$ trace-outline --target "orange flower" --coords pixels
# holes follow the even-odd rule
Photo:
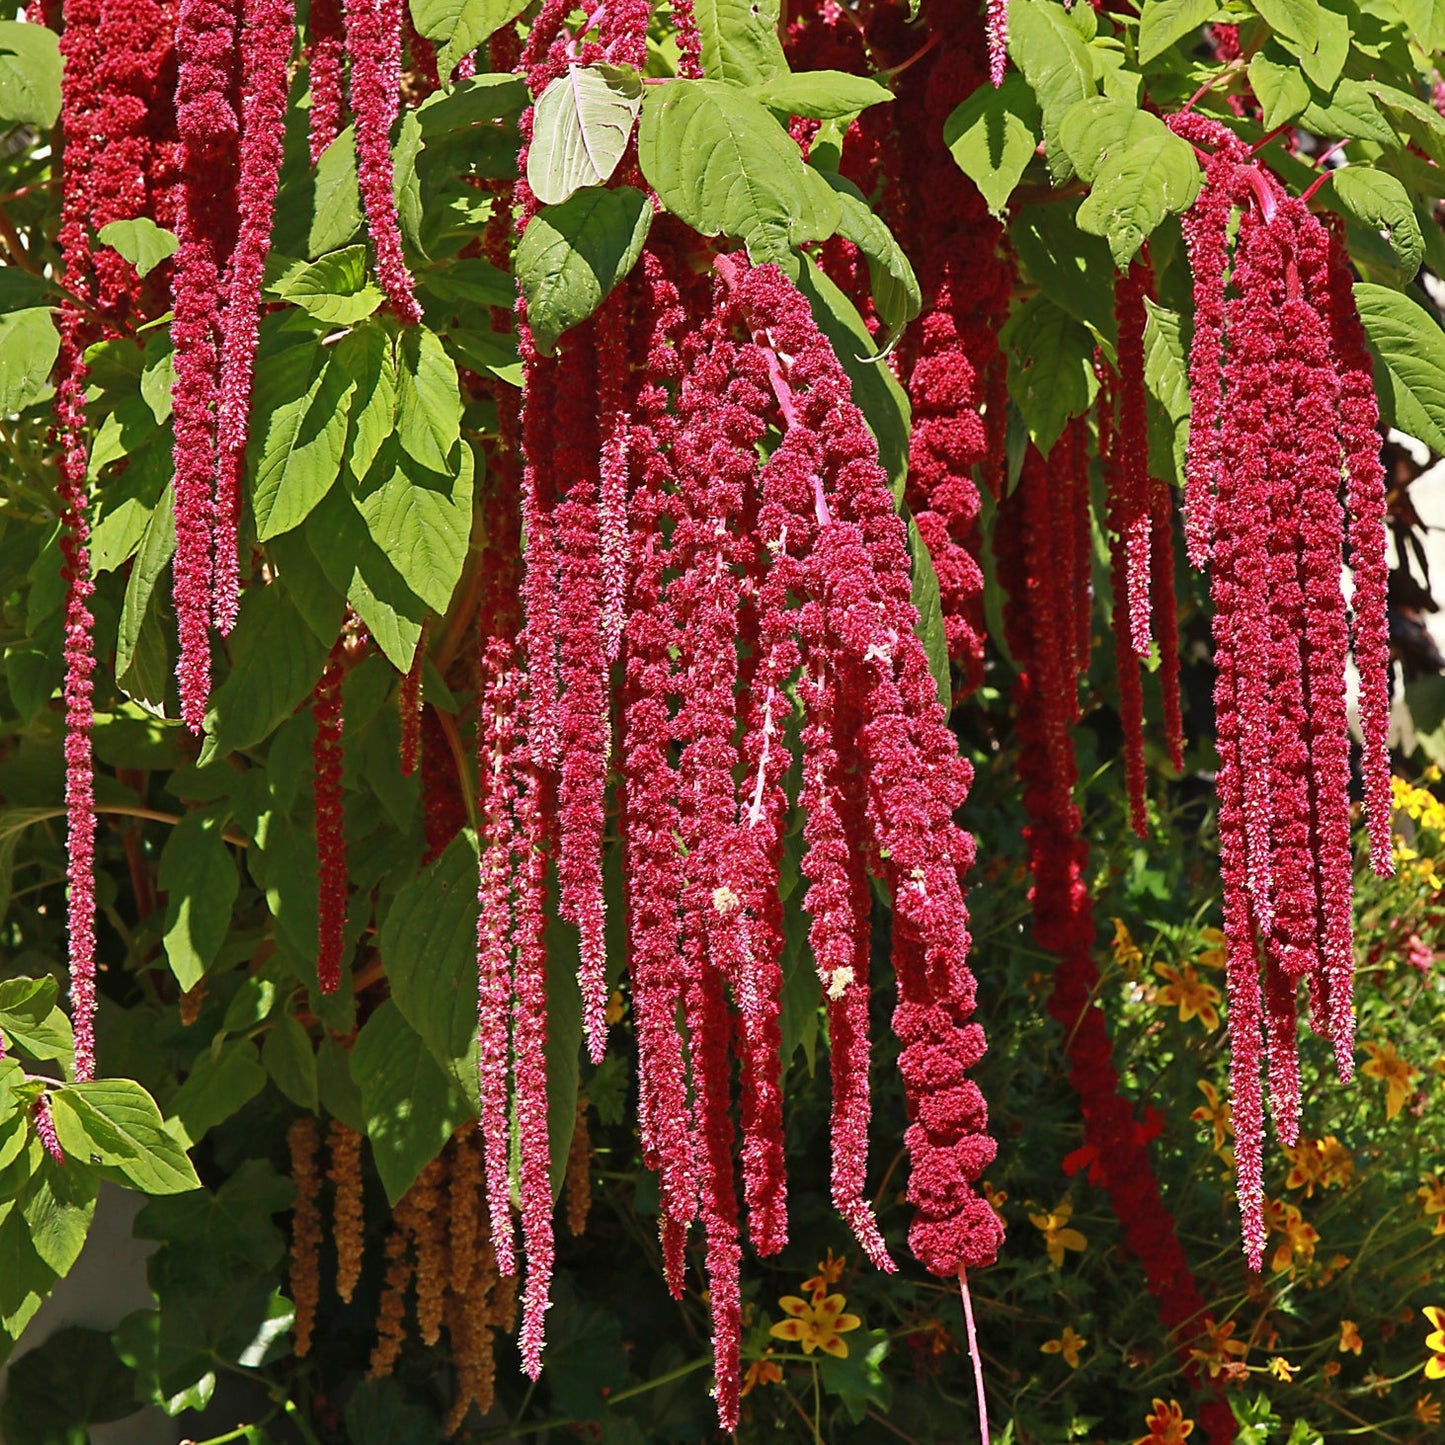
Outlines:
[[[1291,1278],[1298,1267],[1312,1263],[1319,1236],[1314,1227],[1305,1221],[1298,1207],[1281,1201],[1265,1201],[1265,1219],[1270,1229],[1285,1236],[1271,1259],[1271,1273],[1290,1271]]]
[[[825,1260],[817,1262],[817,1274],[804,1282],[802,1288],[809,1293],[815,1304],[827,1295],[829,1287],[837,1283],[846,1267],[846,1257],[836,1257],[828,1246]]]
[[[1332,1379],[1340,1373],[1341,1366],[1338,1361],[1332,1360],[1326,1362],[1322,1368],[1322,1373],[1325,1379]]]
[[[1354,1168],[1353,1157],[1349,1150],[1334,1135],[1326,1135],[1317,1142],[1322,1162],[1321,1183],[1327,1188],[1343,1187],[1349,1183]]]
[[[1157,990],[1154,998],[1157,1005],[1167,1007],[1178,1006],[1180,1022],[1188,1022],[1197,1016],[1208,1031],[1217,1030],[1221,1024],[1217,1005],[1222,1001],[1222,994],[1218,989],[1200,979],[1194,965],[1186,964],[1180,970],[1166,963],[1158,963],[1153,966],[1155,972],[1167,980],[1166,986]]]
[[[1430,1324],[1434,1327],[1433,1332],[1427,1335],[1426,1346],[1431,1353],[1431,1358],[1426,1363],[1424,1373],[1426,1378],[1431,1379],[1445,1378],[1445,1310],[1438,1307],[1425,1307],[1424,1312]]]
[[[1440,1403],[1431,1396],[1423,1395],[1417,1399],[1413,1407],[1413,1414],[1423,1424],[1440,1424],[1442,1416]]]
[[[1300,1367],[1291,1364],[1281,1356],[1275,1355],[1268,1362],[1268,1369],[1271,1375],[1285,1383],[1290,1383]]]
[[[1182,1409],[1177,1400],[1171,1400],[1167,1403],[1156,1397],[1152,1402],[1153,1408],[1146,1420],[1147,1434],[1136,1441],[1133,1445],[1182,1445],[1194,1429],[1194,1422],[1184,1416]]]
[[[1115,962],[1123,968],[1127,975],[1134,977],[1143,959],[1143,954],[1133,939],[1129,929],[1121,918],[1115,917],[1112,920],[1115,932],[1112,948]]]
[[[765,1357],[752,1361],[745,1375],[740,1391],[740,1396],[746,1396],[756,1387],[779,1382],[784,1378],[781,1368],[770,1358]]]
[[[1069,1226],[1073,1205],[1067,1200],[1062,1202],[1050,1213],[1029,1214],[1030,1222],[1043,1233],[1046,1250],[1052,1264],[1056,1267],[1062,1266],[1066,1250],[1082,1252],[1087,1248],[1087,1238],[1079,1231]]]
[[[982,1184],[982,1189],[986,1200],[1001,1222],[1006,1222],[1003,1207],[1009,1197],[1007,1191],[995,1189],[986,1179]]]
[[[1210,1315],[1204,1318],[1205,1329],[1209,1337],[1209,1347],[1206,1351],[1196,1347],[1191,1349],[1191,1357],[1205,1365],[1211,1378],[1217,1378],[1221,1371],[1231,1364],[1231,1356],[1247,1356],[1249,1347],[1247,1343],[1232,1339],[1236,1323],[1231,1320],[1218,1325]]]
[[[770,1336],[799,1343],[805,1354],[811,1354],[816,1348],[838,1358],[847,1358],[848,1345],[839,1336],[860,1327],[862,1320],[855,1315],[844,1313],[845,1298],[838,1293],[820,1298],[815,1295],[812,1304],[794,1296],[780,1297],[779,1305],[790,1318],[772,1326]]]
[[[1231,1106],[1227,1100],[1222,1100],[1218,1091],[1212,1083],[1200,1079],[1198,1087],[1205,1097],[1207,1104],[1197,1108],[1189,1115],[1192,1121],[1211,1124],[1213,1132],[1213,1149],[1218,1151],[1224,1148],[1226,1138],[1234,1135]]]
[[[1422,1177],[1421,1187],[1415,1192],[1425,1217],[1437,1216],[1432,1234],[1445,1234],[1445,1181],[1438,1173]]]
[[[1040,1348],[1041,1352],[1048,1354],[1060,1354],[1071,1369],[1077,1369],[1079,1361],[1079,1353],[1088,1343],[1084,1337],[1078,1335],[1071,1326],[1065,1326],[1060,1337],[1046,1341]]]
[[[1355,1322],[1348,1319],[1342,1319],[1340,1323],[1340,1334],[1338,1349],[1340,1353],[1350,1352],[1358,1356],[1362,1353],[1363,1342]]]
[[[1421,1072],[1399,1056],[1393,1043],[1387,1042],[1383,1044],[1365,1042],[1361,1046],[1370,1058],[1361,1068],[1362,1075],[1385,1083],[1387,1090],[1386,1106],[1387,1120],[1392,1120],[1398,1115],[1410,1092],[1413,1081]]]
[[[1226,960],[1227,940],[1221,929],[1208,927],[1200,931],[1200,939],[1208,945],[1197,957],[1197,962],[1201,967],[1216,968],[1224,967]]]

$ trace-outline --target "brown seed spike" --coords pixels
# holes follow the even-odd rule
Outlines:
[[[292,1177],[296,1190],[293,1218],[290,1269],[290,1287],[295,1310],[294,1331],[296,1357],[305,1357],[310,1349],[319,1294],[319,1275],[318,1260],[321,1229],[317,1202],[320,1188],[320,1176],[317,1168],[318,1132],[314,1118],[308,1115],[295,1120],[288,1133]]]
[[[361,1159],[361,1136],[336,1119],[328,1127],[328,1143],[330,1158],[328,1177],[335,1187],[333,1210],[333,1231],[337,1254],[336,1286],[339,1297],[345,1302],[350,1302],[360,1275],[364,1245],[363,1190]]]
[[[588,1125],[588,1102],[585,1095],[579,1095],[577,1115],[567,1161],[564,1190],[566,1219],[569,1231],[575,1238],[584,1234],[591,1205],[590,1161],[591,1157],[591,1143]]]

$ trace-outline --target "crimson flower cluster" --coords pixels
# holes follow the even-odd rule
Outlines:
[[[1184,225],[1195,285],[1196,328],[1189,362],[1193,407],[1187,468],[1187,531],[1192,561],[1209,569],[1214,607],[1219,809],[1239,1195],[1247,1254],[1257,1269],[1264,1249],[1261,1070],[1266,1059],[1270,1101],[1280,1140],[1291,1146],[1298,1136],[1299,1096],[1296,1025],[1300,981],[1306,983],[1310,1023],[1333,1044],[1341,1079],[1351,1076],[1353,1053],[1352,853],[1349,812],[1350,755],[1344,672],[1351,647],[1359,674],[1365,803],[1375,871],[1391,872],[1387,689],[1385,497],[1371,366],[1340,235],[1284,189],[1223,125],[1187,113],[1170,119],[1173,129],[1199,147],[1211,147],[1203,189]],[[1346,557],[1355,577],[1348,604],[1340,582]],[[1232,247],[1229,223],[1240,213]]]

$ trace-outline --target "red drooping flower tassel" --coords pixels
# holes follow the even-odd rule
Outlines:
[[[1145,299],[1150,285],[1149,267],[1137,260],[1116,282],[1115,314],[1118,333],[1118,447],[1108,474],[1110,525],[1120,539],[1122,572],[1116,570],[1116,587],[1125,593],[1128,642],[1139,658],[1148,657],[1151,643],[1150,602],[1152,523],[1148,462],[1144,360]]]
[[[275,197],[281,166],[288,85],[287,68],[294,40],[294,0],[245,0],[238,30],[241,72],[240,148],[236,198],[240,221],[226,282],[226,307],[221,323],[217,478],[215,487],[213,620],[223,637],[234,626],[239,606],[237,538],[262,285],[271,236]]]
[[[35,1100],[32,1111],[38,1137],[46,1151],[56,1163],[63,1166],[68,1162],[57,1135],[48,1093],[42,1093]]]
[[[313,797],[315,813],[315,835],[318,863],[317,973],[320,990],[327,995],[339,987],[344,948],[348,880],[342,792],[342,685],[344,676],[345,640],[335,645],[313,695],[312,712],[315,725],[313,748]]]
[[[305,53],[310,96],[309,127],[309,156],[314,165],[342,130],[343,106],[343,71],[346,51],[344,26],[340,0],[311,0]]]
[[[390,131],[398,113],[402,33],[402,9],[399,0],[344,0],[346,50],[351,62],[350,87],[352,109],[355,117],[358,178],[368,227],[375,250],[378,281],[396,315],[405,325],[420,325],[422,316],[404,256],[394,196]]]
[[[235,236],[238,121],[233,101],[239,78],[235,70],[238,11],[236,0],[181,0],[177,31],[177,128],[180,137],[183,175],[173,296],[174,385],[173,392],[175,524],[174,600],[180,643],[178,677],[183,721],[194,732],[201,731],[210,685],[209,627],[213,578],[214,479],[217,473],[216,413],[219,399],[222,276]]]

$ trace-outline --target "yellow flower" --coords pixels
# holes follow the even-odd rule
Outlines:
[[[1291,1364],[1281,1356],[1275,1355],[1268,1362],[1268,1371],[1276,1378],[1288,1384],[1301,1367]]]
[[[1387,1120],[1392,1120],[1398,1115],[1409,1093],[1413,1080],[1420,1072],[1399,1056],[1393,1043],[1387,1042],[1383,1044],[1364,1042],[1361,1047],[1369,1056],[1369,1061],[1362,1066],[1361,1074],[1385,1083],[1387,1087]]]
[[[611,993],[605,1008],[604,1018],[607,1025],[612,1026],[621,1022],[625,1015],[626,1011],[624,999],[620,990],[614,989]]]
[[[1427,1395],[1423,1395],[1418,1398],[1413,1407],[1413,1414],[1423,1424],[1438,1424],[1441,1420],[1441,1404],[1432,1397]]]
[[[1190,1115],[1191,1120],[1211,1124],[1213,1132],[1213,1147],[1216,1152],[1224,1147],[1226,1138],[1234,1134],[1231,1105],[1221,1099],[1218,1090],[1209,1081],[1199,1080],[1198,1087],[1206,1098],[1207,1105],[1196,1108]]]
[[[825,1260],[817,1262],[817,1275],[803,1282],[802,1288],[809,1293],[815,1303],[827,1295],[829,1287],[837,1283],[846,1267],[846,1257],[836,1257],[828,1246]]]
[[[1087,1339],[1077,1334],[1071,1326],[1065,1326],[1059,1338],[1047,1340],[1040,1348],[1041,1352],[1048,1354],[1060,1354],[1071,1369],[1078,1368],[1080,1351],[1088,1344]]]
[[[1121,918],[1115,916],[1112,920],[1114,926],[1115,934],[1112,947],[1114,960],[1131,977],[1135,975],[1143,960],[1142,952],[1133,939],[1129,929]]]
[[[1183,965],[1182,970],[1165,963],[1156,963],[1153,970],[1167,981],[1166,986],[1157,990],[1155,997],[1156,1004],[1166,1007],[1179,1007],[1179,1021],[1187,1023],[1197,1016],[1207,1030],[1214,1031],[1220,1027],[1220,1017],[1217,1006],[1223,998],[1218,989],[1200,979],[1194,966],[1190,964]]]
[[[1445,1378],[1445,1309],[1431,1306],[1424,1309],[1425,1316],[1434,1329],[1427,1337],[1426,1346],[1431,1353],[1431,1358],[1426,1363],[1424,1373],[1426,1378],[1431,1379]]]
[[[805,1354],[811,1354],[816,1348],[839,1358],[846,1358],[849,1346],[839,1336],[860,1327],[862,1320],[855,1315],[844,1313],[845,1298],[841,1295],[836,1294],[819,1298],[815,1294],[812,1304],[794,1296],[780,1297],[779,1305],[790,1318],[772,1326],[770,1336],[800,1343]]]
[[[1200,938],[1207,946],[1199,954],[1196,961],[1200,966],[1210,968],[1220,968],[1225,965],[1227,954],[1227,938],[1219,928],[1207,927],[1200,931]]]
[[[1079,1231],[1069,1226],[1073,1206],[1071,1202],[1066,1200],[1049,1213],[1029,1214],[1030,1222],[1043,1233],[1046,1250],[1054,1267],[1062,1266],[1066,1250],[1082,1252],[1088,1247],[1086,1237]]]
[[[1194,1422],[1183,1415],[1182,1409],[1177,1400],[1171,1400],[1167,1403],[1155,1397],[1152,1410],[1146,1421],[1148,1433],[1133,1445],[1182,1445],[1194,1429]]]
[[[1009,1197],[1007,1191],[995,1189],[986,1179],[982,1184],[982,1188],[985,1198],[1000,1221],[1006,1223],[1003,1207]]]
[[[1249,1344],[1231,1338],[1235,1328],[1235,1322],[1231,1320],[1217,1325],[1211,1316],[1206,1316],[1204,1320],[1205,1329],[1209,1337],[1209,1347],[1206,1351],[1196,1347],[1191,1349],[1191,1357],[1205,1365],[1211,1378],[1217,1378],[1222,1370],[1231,1363],[1231,1356],[1247,1356]]]
[[[1425,1216],[1439,1215],[1445,1223],[1445,1181],[1438,1173],[1421,1177],[1421,1186],[1416,1192]]]
[[[740,1391],[740,1396],[746,1396],[756,1387],[779,1382],[783,1379],[783,1372],[776,1362],[769,1358],[764,1357],[751,1362],[745,1375]]]
[[[1266,1222],[1271,1230],[1284,1235],[1271,1260],[1271,1273],[1290,1272],[1292,1277],[1297,1267],[1313,1263],[1315,1247],[1319,1241],[1319,1234],[1303,1217],[1297,1206],[1280,1201],[1266,1201],[1265,1210]]]
[[[1353,1159],[1348,1149],[1332,1134],[1317,1140],[1301,1139],[1297,1147],[1283,1150],[1292,1167],[1285,1183],[1288,1188],[1305,1188],[1307,1198],[1312,1198],[1316,1184],[1326,1187],[1342,1187],[1348,1183],[1353,1170]]]
[[[1341,1353],[1350,1352],[1358,1356],[1362,1353],[1363,1342],[1355,1322],[1348,1319],[1340,1319],[1340,1336],[1337,1350]]]
[[[1353,1157],[1348,1149],[1334,1135],[1327,1135],[1317,1142],[1322,1161],[1321,1183],[1327,1188],[1342,1187],[1348,1184],[1353,1173]]]

